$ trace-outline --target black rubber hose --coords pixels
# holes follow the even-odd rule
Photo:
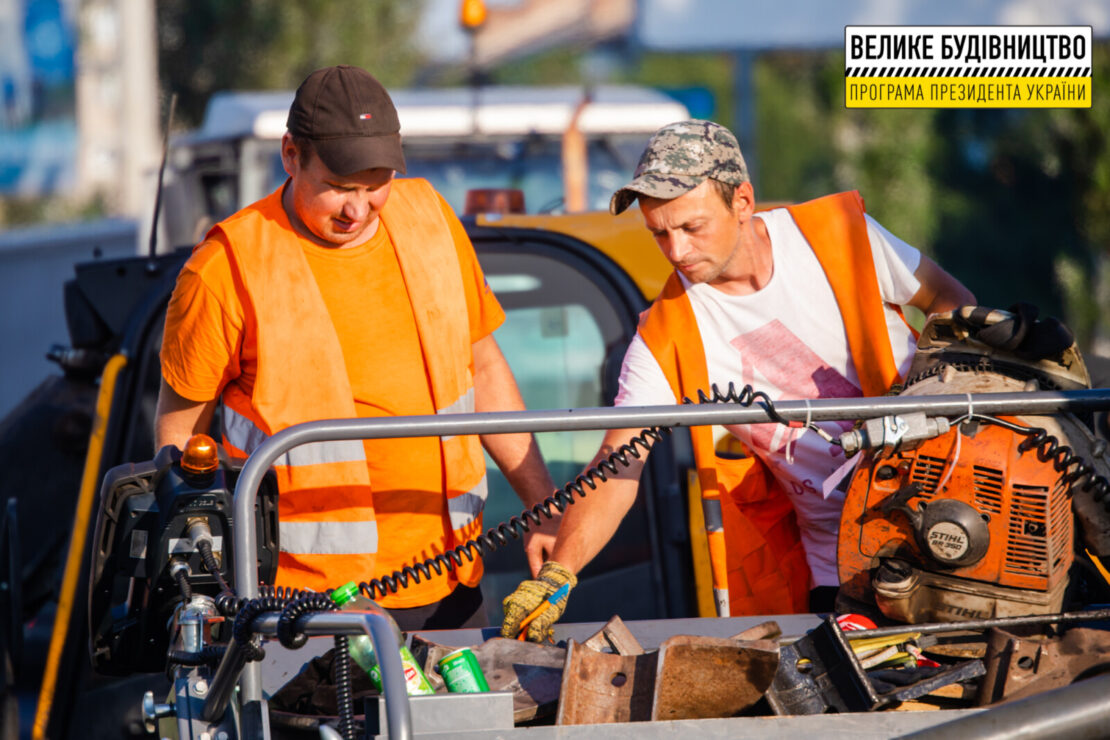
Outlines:
[[[216,665],[221,661],[226,651],[226,646],[218,645],[209,645],[203,647],[200,652],[192,652],[181,650],[171,650],[168,655],[169,662],[184,666]]]
[[[186,604],[192,599],[192,587],[188,580],[188,576],[185,567],[178,566],[172,569],[173,576],[182,594],[183,600]]]
[[[200,539],[196,545],[206,569],[216,578],[222,593],[233,593],[223,576],[219,565],[213,553],[211,542],[205,539]]]
[[[356,740],[353,711],[353,682],[351,665],[352,661],[349,654],[349,639],[347,635],[335,635],[335,657],[334,662],[336,678],[336,700],[339,718],[338,731],[345,740]]]

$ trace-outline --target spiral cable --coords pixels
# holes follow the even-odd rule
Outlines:
[[[310,613],[339,610],[339,606],[335,603],[327,593],[321,593],[313,592],[294,598],[283,605],[277,622],[276,635],[280,643],[288,649],[298,649],[304,645],[308,637],[302,632],[298,632],[294,630],[296,620],[302,616]]]
[[[335,658],[334,663],[336,679],[336,700],[339,718],[338,731],[345,740],[356,740],[353,706],[353,694],[352,661],[349,654],[349,637],[345,635],[335,635]]]
[[[643,430],[606,457],[540,502],[470,540],[433,557],[378,578],[359,583],[359,590],[370,598],[396,593],[409,585],[442,573],[451,572],[465,561],[470,562],[508,544],[511,539],[519,539],[534,526],[541,526],[544,517],[550,520],[555,516],[553,509],[561,513],[576,502],[576,496],[585,498],[588,490],[595,490],[599,484],[631,465],[633,459],[641,459],[670,429],[652,427]]]
[[[553,519],[553,508],[560,513],[576,502],[576,497],[584,497],[602,483],[648,453],[655,443],[671,432],[671,428],[655,426],[643,429],[624,444],[545,499],[484,533],[442,553],[378,578],[359,583],[359,590],[370,599],[395,593],[413,583],[453,570],[467,561],[482,557],[531,531],[531,525],[540,526],[544,518]],[[738,392],[731,381],[723,394],[716,384],[710,385],[711,394],[698,390],[698,402],[684,397],[683,404],[729,403],[750,406],[758,402],[773,421],[786,425],[793,425],[775,410],[771,397],[747,384]]]
[[[1091,491],[1095,501],[1103,502],[1110,493],[1110,481],[1105,477],[1097,474],[1093,466],[1073,451],[1071,447],[1060,443],[1059,439],[1040,427],[1022,426],[996,417],[976,416],[975,418],[1004,428],[1026,437],[1016,448],[1020,454],[1034,449],[1038,459],[1046,463],[1050,462],[1056,471],[1061,474],[1063,482],[1070,487],[1077,484],[1083,491]],[[1110,510],[1110,501],[1105,501],[1104,506]]]
[[[259,599],[265,599],[271,604],[273,609],[280,609],[290,602],[313,593],[312,591],[288,587],[261,585],[259,589]],[[251,600],[238,596],[229,589],[223,592],[215,598],[216,607],[221,614],[228,617],[235,617]]]

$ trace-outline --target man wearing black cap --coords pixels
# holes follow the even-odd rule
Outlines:
[[[443,199],[423,180],[393,178],[405,170],[397,113],[384,87],[362,69],[341,65],[313,72],[297,90],[281,145],[282,162],[289,177],[281,189],[214,226],[183,268],[168,309],[162,352],[162,383],[156,423],[156,444],[182,447],[192,433],[208,431],[219,400],[222,438],[232,456],[247,456],[268,437],[294,424],[320,419],[457,413],[523,409],[517,386],[492,334],[505,315],[486,284],[466,233]],[[554,488],[531,434],[409,439],[325,442],[295,447],[274,463],[280,491],[278,584],[319,590],[390,574],[459,545],[482,531],[481,513],[487,495],[483,445],[527,505],[543,498]],[[481,561],[464,558],[459,567],[380,599],[404,629],[474,626],[484,623],[480,591]],[[526,546],[535,571],[554,537],[534,536]]]
[[[895,237],[864,213],[859,193],[842,193],[795,206],[755,214],[753,189],[737,141],[729,130],[712,122],[691,120],[668,125],[652,136],[630,184],[614,193],[609,209],[617,215],[638,199],[644,220],[675,272],[642,320],[622,366],[617,405],[650,406],[698,398],[698,391],[749,384],[777,399],[881,395],[908,370],[916,340],[898,308],[909,304],[928,314],[974,303],[972,294],[927,257]],[[719,616],[829,610],[836,585],[836,537],[845,494],[836,485],[846,471],[842,452],[819,435],[842,431],[833,423],[795,429],[773,424],[731,426],[726,429],[754,456],[725,456],[710,427],[691,428]],[[566,512],[552,557],[535,580],[526,581],[505,600],[504,636],[517,636],[521,619],[590,561],[611,536],[636,497],[642,458]],[[539,641],[563,611],[565,600],[531,623],[527,638]],[[638,430],[612,430],[606,435],[597,459],[626,444]]]

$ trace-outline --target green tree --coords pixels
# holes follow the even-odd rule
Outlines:
[[[160,76],[165,93],[178,93],[179,121],[188,127],[199,124],[209,97],[216,91],[235,89],[294,89],[311,71],[324,66],[344,63],[365,67],[389,87],[407,84],[417,71],[422,60],[412,41],[424,3],[410,0],[362,0],[356,3],[338,3],[325,0],[161,0],[157,5]]]

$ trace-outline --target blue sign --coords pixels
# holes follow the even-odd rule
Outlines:
[[[73,186],[76,178],[77,136],[75,113],[75,32],[71,9],[76,3],[64,3],[60,0],[0,0],[0,193],[11,195],[41,195],[65,190]]]

